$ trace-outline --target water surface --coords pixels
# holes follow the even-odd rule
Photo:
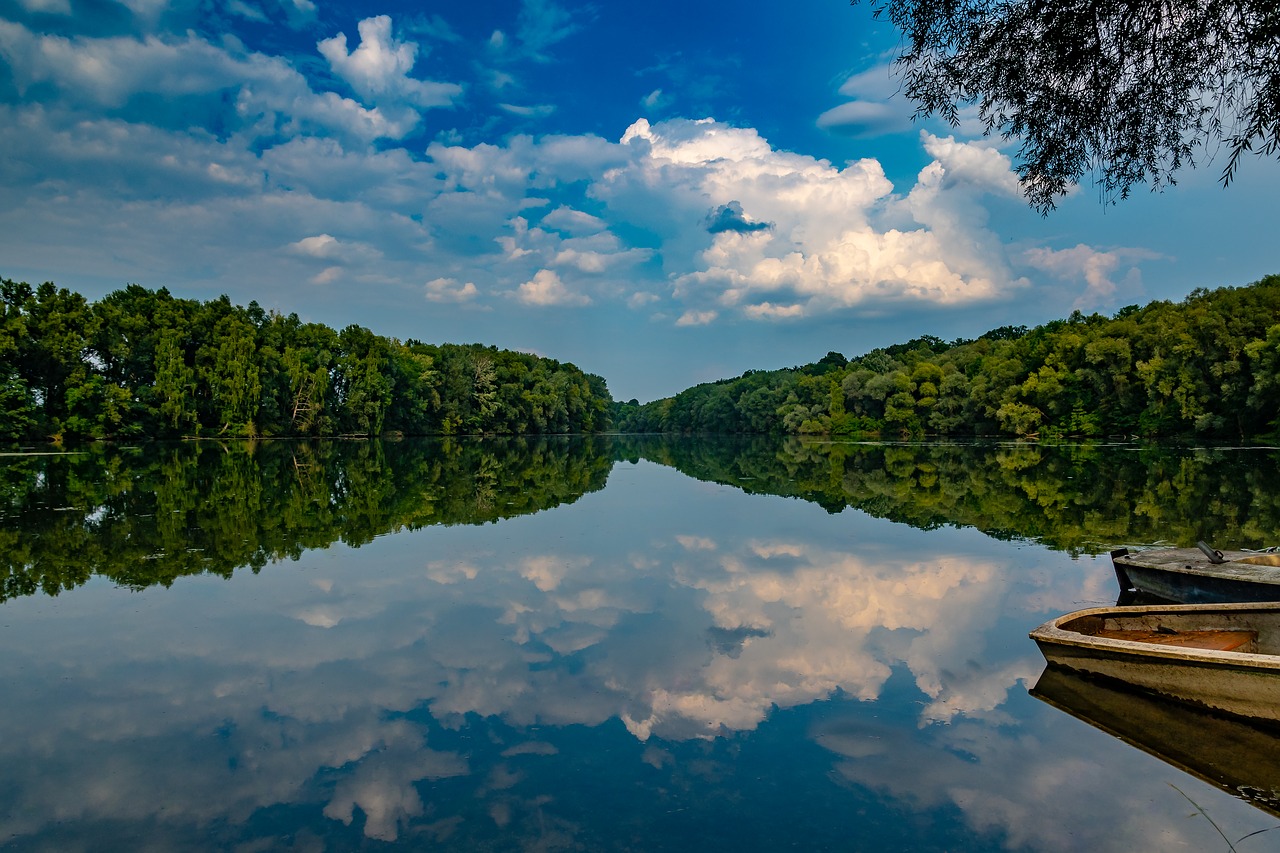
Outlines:
[[[1108,547],[1203,538],[1256,548],[1277,529],[1276,451],[1265,448],[1143,448],[1131,446],[880,445],[793,440],[571,439],[180,445],[0,459],[0,581],[0,844],[15,850],[261,849],[736,850],[1038,850],[1229,849],[1209,817],[1233,842],[1278,820],[1215,782],[1187,773],[1028,694],[1044,665],[1026,631],[1060,612],[1116,600]],[[1276,849],[1280,830],[1239,841],[1237,850]]]

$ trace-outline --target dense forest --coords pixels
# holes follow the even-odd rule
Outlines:
[[[93,302],[48,282],[37,287],[2,279],[0,295],[0,440],[206,436],[286,436],[491,433],[518,434],[593,432],[607,428],[611,398],[603,379],[554,360],[478,345],[402,343],[352,324],[341,331],[250,306],[234,306],[226,296],[204,303],[133,285]]]
[[[751,371],[739,377],[695,386],[672,397],[641,405],[635,401],[615,405],[614,425],[623,432],[755,433],[850,435],[1033,436],[1193,436],[1230,439],[1275,435],[1280,429],[1280,276],[1270,276],[1248,287],[1195,291],[1180,303],[1161,301],[1124,308],[1111,317],[1079,314],[1032,329],[1011,326],[993,330],[974,340],[944,341],[930,335],[848,359],[834,351],[814,364],[783,370]]]
[[[1195,291],[1180,303],[1161,301],[1122,309],[1112,317],[1079,313],[1035,328],[1001,327],[972,340],[945,341],[928,335],[848,359],[835,351],[809,366],[760,371],[697,386],[653,403],[613,403],[604,380],[567,363],[486,346],[400,342],[355,325],[339,330],[250,306],[234,306],[226,296],[204,303],[133,285],[93,302],[65,289],[0,279],[0,441],[76,438],[158,438],[188,436],[273,436],[515,434],[622,432],[807,434],[842,436],[1189,436],[1234,439],[1280,434],[1280,275],[1245,287]]]

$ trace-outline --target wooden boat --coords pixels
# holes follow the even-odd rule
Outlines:
[[[1200,603],[1280,601],[1280,553],[1259,553],[1240,551],[1219,551],[1201,543],[1198,548],[1152,549],[1132,553],[1127,549],[1111,551],[1113,566],[1122,591],[1177,603]]]
[[[1064,615],[1042,625],[1030,634],[1049,664],[1245,718],[1280,724],[1280,603],[1243,603],[1204,605],[1156,605],[1093,608]]]
[[[1116,683],[1085,678],[1074,672],[1049,666],[1029,694],[1173,766],[1275,815],[1280,817],[1280,740],[1273,729],[1247,721],[1214,713],[1179,702],[1128,689]]]

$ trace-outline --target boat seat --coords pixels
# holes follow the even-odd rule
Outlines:
[[[1257,640],[1257,632],[1252,630],[1194,630],[1178,632],[1165,632],[1153,630],[1101,630],[1096,636],[1114,639],[1190,648],[1225,651],[1236,650]]]

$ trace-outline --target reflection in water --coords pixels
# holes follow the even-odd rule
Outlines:
[[[1175,448],[1132,444],[934,443],[901,444],[834,442],[815,439],[746,437],[734,441],[669,438],[623,439],[619,454],[672,466],[690,476],[734,486],[748,492],[798,497],[837,512],[848,507],[927,530],[943,525],[971,526],[999,539],[1032,539],[1054,549],[1097,555],[1119,544],[1167,541],[1190,546],[1199,538],[1245,548],[1276,544],[1280,529],[1280,495],[1274,487],[1280,468],[1280,450],[1271,447]]]
[[[1181,451],[1125,445],[925,444],[906,445],[767,438],[715,439],[618,436],[577,438],[410,441],[192,443],[120,450],[95,446],[81,453],[3,457],[0,463],[0,599],[74,588],[97,574],[132,588],[171,583],[179,577],[210,572],[226,577],[242,566],[258,571],[267,563],[339,542],[358,546],[387,533],[432,525],[485,523],[551,508],[602,488],[615,461],[649,460],[750,493],[798,497],[836,513],[848,507],[928,531],[945,525],[974,527],[997,539],[1030,540],[1074,554],[1101,554],[1120,544],[1166,541],[1187,544],[1203,538],[1241,548],[1273,544],[1280,526],[1280,501],[1269,486],[1280,474],[1280,454],[1270,449],[1197,449]]]
[[[1032,695],[1152,755],[1229,792],[1274,815],[1280,816],[1280,732],[1144,693],[1126,689],[1114,683],[1084,678],[1076,673],[1049,666],[1031,691]]]
[[[690,479],[653,464],[612,461],[616,447],[592,443],[338,444],[318,447],[308,476],[296,445],[171,450],[146,464],[101,458],[25,468],[30,497],[6,502],[7,516],[40,531],[22,568],[31,578],[58,577],[59,562],[30,554],[75,552],[50,540],[65,532],[90,553],[86,583],[69,595],[12,597],[0,605],[0,797],[0,843],[17,849],[192,848],[357,849],[371,840],[458,849],[779,849],[1056,850],[1204,846],[1215,839],[1208,825],[1170,822],[1186,805],[1149,766],[1135,767],[1106,740],[1081,737],[1025,695],[1042,664],[1025,631],[1051,614],[1112,595],[1109,566],[946,526],[929,531]],[[150,586],[124,556],[106,557],[91,544],[100,536],[164,564],[171,589]],[[1225,801],[1212,803],[1217,818],[1255,829]],[[188,507],[162,538],[159,507],[174,509]],[[320,520],[287,514],[310,499]],[[286,497],[263,485],[268,461]],[[266,570],[224,582],[237,564]],[[200,537],[202,552],[179,549],[184,536]],[[193,472],[167,481],[161,463]]]
[[[5,457],[0,469],[0,600],[41,591],[51,594],[78,586],[96,574],[133,588],[172,583],[178,577],[206,573],[229,577],[239,566],[259,570],[268,563],[340,542],[357,547],[387,533],[437,524],[479,524],[550,508],[603,487],[612,463],[607,445],[597,438],[470,441],[202,442],[118,450],[94,445],[83,453]]]

